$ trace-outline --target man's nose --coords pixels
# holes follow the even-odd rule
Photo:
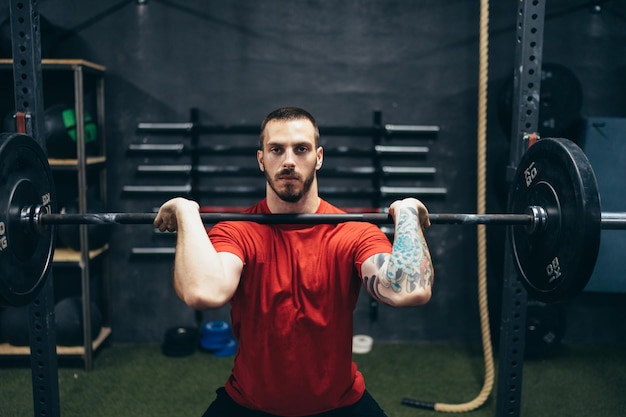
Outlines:
[[[295,166],[295,161],[294,154],[293,150],[287,149],[289,150],[286,150],[284,155],[283,166],[291,168]]]

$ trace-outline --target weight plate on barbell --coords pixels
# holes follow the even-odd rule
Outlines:
[[[22,306],[28,304],[36,297],[44,283],[51,265],[54,251],[54,232],[52,227],[38,229],[34,227],[25,227],[21,218],[21,209],[40,205],[45,212],[53,212],[55,208],[54,184],[46,156],[35,140],[26,135],[18,133],[2,133],[0,137],[0,305]]]
[[[544,302],[553,302],[570,298],[584,289],[592,274],[598,254],[601,230],[601,211],[597,183],[592,167],[583,151],[574,143],[566,139],[545,138],[538,141],[525,152],[520,161],[515,177],[509,203],[509,212],[522,213],[530,206],[542,206],[547,212],[546,226],[541,230],[532,234],[523,226],[511,226],[510,235],[514,259],[523,284],[531,297]]]

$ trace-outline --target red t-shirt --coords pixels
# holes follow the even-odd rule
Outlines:
[[[263,225],[251,222],[222,222],[212,227],[208,233],[217,252],[229,252],[238,256],[244,263],[240,284],[231,301],[231,316],[233,332],[239,343],[231,376],[225,385],[226,391],[239,405],[277,415],[294,416],[314,414],[353,404],[361,398],[365,388],[363,378],[352,359],[353,314],[361,286],[360,273],[361,264],[372,255],[391,251],[391,242],[377,226],[362,222],[352,222],[335,225]],[[316,213],[345,213],[323,200]],[[271,213],[263,200],[244,212],[249,213]]]

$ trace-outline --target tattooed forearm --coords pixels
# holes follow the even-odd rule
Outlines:
[[[379,272],[378,276],[365,277],[365,282],[369,293],[378,298],[384,298],[379,287],[381,285],[386,288],[390,288],[393,292],[398,293],[405,291],[409,293],[432,286],[432,268],[426,242],[418,224],[418,218],[416,210],[412,208],[406,208],[398,213],[396,224],[394,241],[391,255],[378,255],[374,261]]]
[[[391,256],[387,265],[385,277],[393,291],[398,292],[402,291],[403,286],[405,291],[410,293],[416,290],[432,286],[432,272],[430,258],[425,240],[418,223],[417,211],[413,208],[408,208],[397,213],[399,217],[396,222],[395,235]]]
[[[363,281],[365,288],[372,297],[387,304],[394,305],[415,305],[427,302],[430,297],[434,274],[428,247],[420,226],[416,208],[405,206],[396,211],[395,217],[396,221],[395,236],[391,254],[383,253],[370,257],[363,269]]]

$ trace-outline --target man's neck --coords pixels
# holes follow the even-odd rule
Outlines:
[[[317,188],[313,187],[297,202],[292,203],[284,201],[277,196],[269,186],[267,186],[266,200],[268,207],[273,214],[293,213],[294,214],[314,214],[317,210],[320,204],[321,200],[317,192]]]

